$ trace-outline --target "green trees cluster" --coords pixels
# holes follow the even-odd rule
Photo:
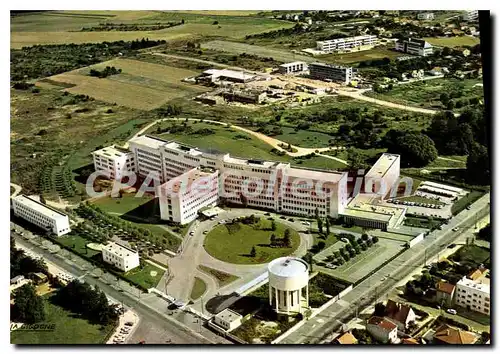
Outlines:
[[[153,31],[160,30],[177,26],[183,24],[183,22],[170,22],[166,23],[146,24],[134,24],[112,23],[104,23],[97,26],[85,27],[80,30],[82,32],[95,32],[118,31],[122,32],[131,31]]]
[[[273,232],[270,237],[270,246],[273,247],[284,247],[288,248],[291,247],[291,233],[289,229],[285,229],[283,238],[278,238]]]
[[[95,69],[91,69],[89,73],[90,76],[101,78],[105,78],[112,75],[116,75],[121,73],[123,71],[120,69],[118,69],[113,66],[112,67],[108,66],[106,66],[106,68],[101,71]]]
[[[15,290],[13,295],[14,303],[11,314],[11,318],[16,321],[24,323],[33,324],[45,320],[45,309],[42,297],[37,295],[35,287],[31,284],[26,284]]]
[[[46,274],[48,273],[47,265],[43,259],[35,259],[27,255],[26,255],[24,251],[15,247],[15,242],[13,238],[11,238],[10,247],[10,277],[12,278],[19,275],[28,275],[32,273],[40,272]]]
[[[402,166],[409,167],[421,167],[425,166],[436,159],[438,155],[438,152],[433,140],[426,135],[418,132],[410,132],[394,130],[390,130],[384,138],[384,142],[390,153],[401,154]]]
[[[66,286],[58,291],[55,296],[55,302],[62,307],[77,313],[88,320],[92,323],[97,323],[102,325],[115,324],[118,319],[117,305],[110,305],[106,296],[105,293],[95,286],[94,290],[88,283],[81,282],[78,280],[74,280]]]
[[[478,232],[478,237],[489,242],[491,242],[492,231],[491,224],[489,224],[484,227]]]
[[[350,242],[336,251],[330,256],[326,259],[336,265],[341,265],[353,258],[357,255],[365,251],[371,247],[379,241],[378,236],[370,237],[366,234],[363,234],[361,238],[357,240],[354,235],[345,233],[341,233],[336,237],[343,238],[347,238]]]

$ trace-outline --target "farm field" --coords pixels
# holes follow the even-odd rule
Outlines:
[[[330,54],[318,56],[317,55],[317,59],[323,62],[350,64],[356,63],[369,60],[382,59],[386,57],[394,59],[404,54],[399,52],[382,47],[374,48],[369,50],[350,53],[334,54]]]
[[[201,44],[201,49],[208,49],[237,54],[245,53],[265,57],[271,57],[276,60],[284,62],[302,61],[309,62],[313,62],[316,60],[309,56],[301,55],[292,53],[285,50],[279,50],[261,46],[245,44],[245,43],[216,40],[207,42]]]
[[[110,325],[103,328],[98,324],[91,324],[86,319],[80,318],[80,316],[52,303],[50,298],[52,294],[43,296],[44,307],[46,312],[46,319],[41,323],[55,325],[55,331],[14,331],[10,333],[10,343],[15,344],[103,344],[110,333],[114,330],[114,326]]]
[[[433,45],[438,46],[450,47],[473,46],[480,43],[480,39],[476,37],[470,36],[457,36],[455,37],[443,37],[437,38],[433,37],[429,37],[423,38],[428,42]]]
[[[300,237],[295,230],[290,229],[291,247],[278,247],[274,248],[270,247],[270,238],[271,234],[275,234],[277,239],[283,238],[286,226],[276,221],[276,230],[271,232],[271,221],[261,218],[258,224],[248,225],[242,223],[238,223],[234,225],[221,225],[217,226],[208,233],[205,239],[204,244],[205,250],[213,257],[225,262],[237,264],[256,264],[267,263],[276,258],[286,256],[291,254],[296,250],[300,243]],[[250,254],[252,247],[256,248],[256,256],[251,258]]]
[[[225,152],[237,157],[248,158],[256,158],[265,160],[289,162],[293,165],[298,165],[304,167],[331,169],[345,168],[345,165],[337,161],[323,157],[317,156],[307,159],[295,159],[287,155],[283,156],[276,155],[271,153],[271,146],[264,142],[246,133],[227,127],[217,124],[210,124],[201,122],[195,123],[190,122],[186,125],[194,130],[189,133],[185,132],[171,133],[167,132],[158,134],[156,125],[149,130],[149,134],[156,135],[162,139],[173,140],[195,147],[202,149],[213,150]],[[214,132],[210,134],[200,134],[195,132],[203,129],[209,129]],[[166,129],[166,126],[161,127]]]
[[[482,80],[472,79],[461,80],[452,78],[445,78],[418,82],[409,84],[397,85],[390,91],[382,93],[377,93],[370,91],[365,93],[366,96],[372,97],[396,103],[427,108],[433,108],[444,109],[443,104],[439,101],[441,93],[446,92],[458,91],[462,94],[459,100],[475,97],[482,97],[484,94],[483,87],[474,85],[482,82]]]
[[[102,101],[135,109],[150,110],[159,107],[171,99],[198,94],[207,90],[207,88],[188,84],[181,82],[183,78],[196,75],[194,71],[128,59],[115,59],[102,63],[50,77],[51,82],[59,83],[67,85],[74,85],[63,90],[75,94],[81,94],[90,96]],[[107,66],[112,66],[122,70],[122,73],[104,78],[91,77],[89,73],[91,69],[102,70]]]

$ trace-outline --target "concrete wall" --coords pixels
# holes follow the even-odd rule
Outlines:
[[[424,239],[424,233],[422,233],[417,236],[418,237],[413,238],[410,242],[408,242],[410,248],[414,246],[420,242]]]

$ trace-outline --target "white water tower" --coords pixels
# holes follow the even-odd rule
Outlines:
[[[309,266],[304,260],[294,257],[282,257],[276,259],[269,263],[268,267],[269,277],[269,302],[278,314],[285,314],[302,313],[303,309],[308,308],[308,294]]]

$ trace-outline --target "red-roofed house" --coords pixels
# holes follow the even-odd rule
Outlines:
[[[349,332],[347,332],[337,337],[334,341],[334,343],[343,345],[348,344],[357,344],[358,342],[358,340]]]
[[[388,300],[386,306],[384,318],[388,320],[397,325],[398,329],[402,331],[408,327],[410,323],[416,321],[416,316],[414,312],[410,306],[403,304],[397,303],[391,300]]]
[[[453,345],[474,344],[478,340],[478,336],[473,333],[456,328],[450,326],[446,324],[442,324],[436,331],[433,338],[435,344],[449,344]]]
[[[451,307],[453,304],[453,300],[455,292],[455,285],[449,283],[444,281],[441,281],[436,284],[436,291],[435,300],[439,305],[443,306]]]
[[[390,321],[381,317],[376,316],[372,316],[367,322],[366,328],[369,333],[378,341],[382,343],[394,343],[398,341],[397,332],[397,325]]]
[[[401,343],[404,344],[408,344],[412,345],[417,344],[421,344],[414,338],[404,338]]]

